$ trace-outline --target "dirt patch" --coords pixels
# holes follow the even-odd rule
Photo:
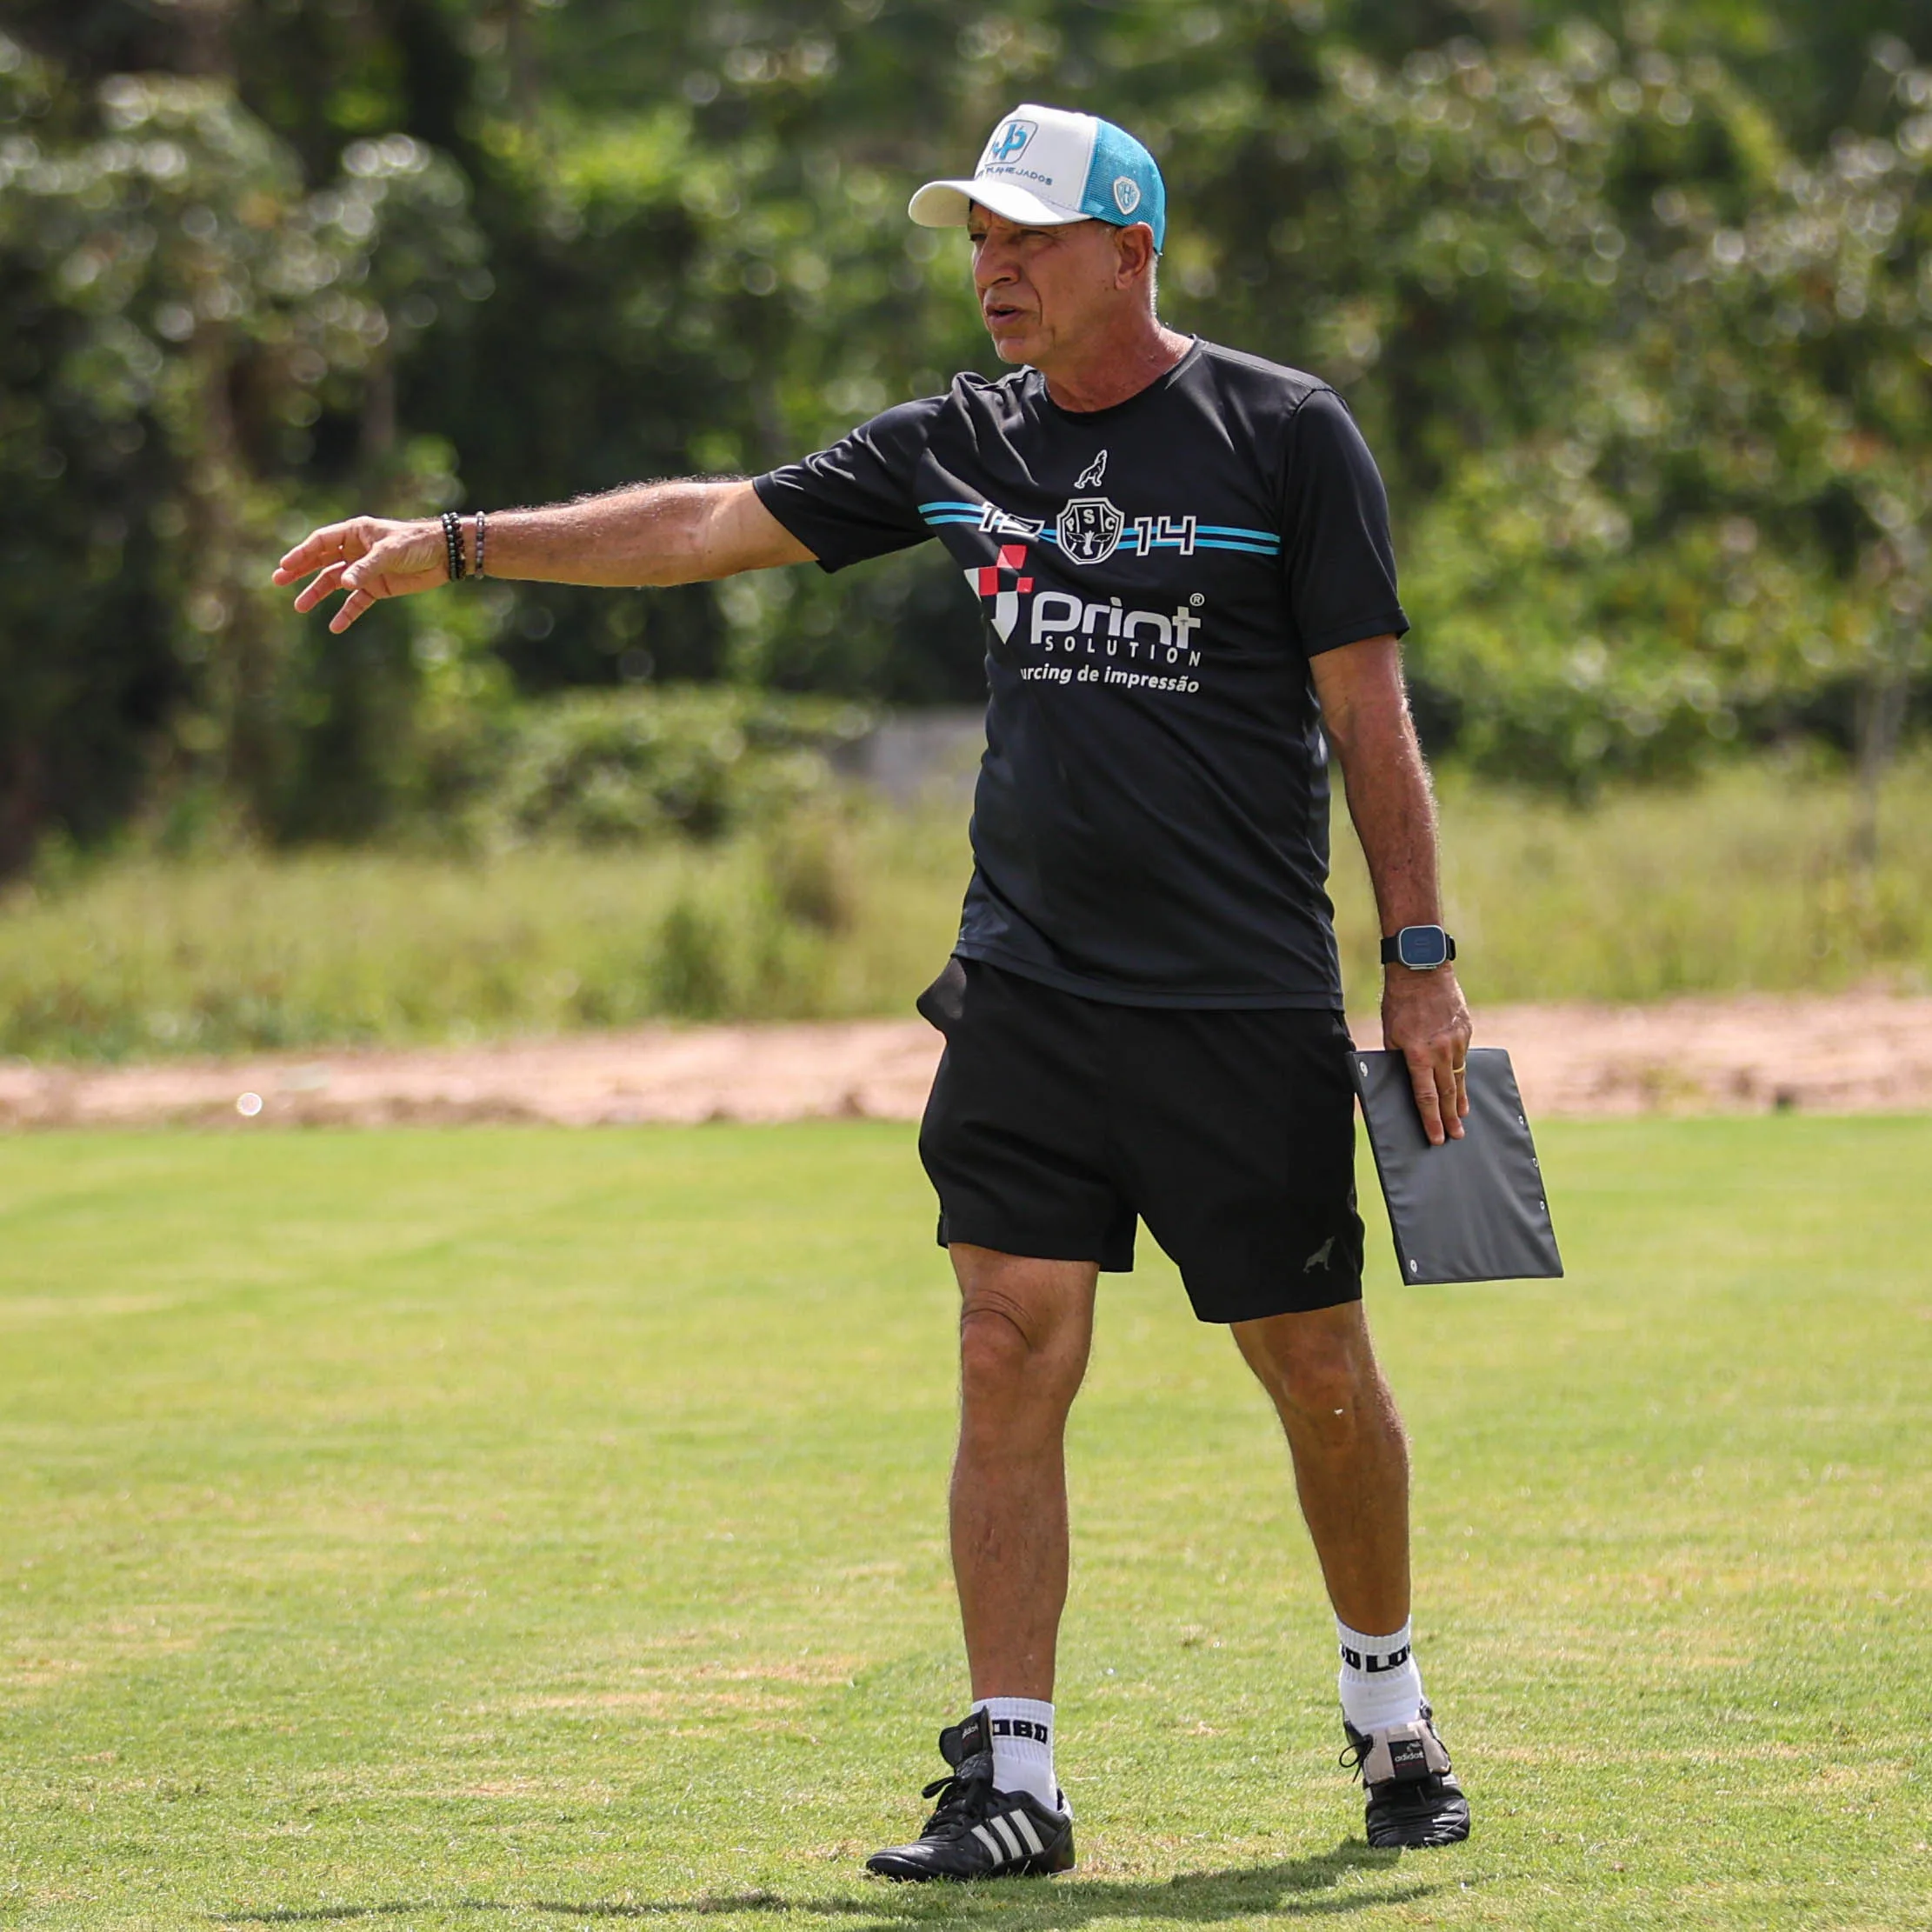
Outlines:
[[[919,1116],[940,1047],[936,1034],[916,1020],[760,1026],[664,1027],[470,1047],[269,1056],[97,1069],[0,1066],[0,1127],[358,1125],[519,1122],[576,1126],[852,1117],[909,1121]],[[1864,991],[1835,996],[1689,998],[1638,1007],[1572,1004],[1485,1008],[1477,1014],[1479,1043],[1509,1048],[1529,1107],[1540,1117],[1797,1109],[1832,1112],[1932,1109],[1932,999]],[[1374,1019],[1357,1015],[1355,1033],[1365,1046],[1380,1043]]]

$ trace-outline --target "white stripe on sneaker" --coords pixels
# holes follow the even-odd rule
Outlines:
[[[1023,1812],[1008,1815],[1011,1822],[1016,1828],[1033,1854],[1039,1855],[1043,1852],[1043,1846],[1028,1815]]]
[[[989,1822],[1006,1843],[1009,1857],[1016,1860],[1023,1856],[1020,1840],[1014,1831],[1009,1815],[996,1815]]]
[[[1008,1862],[1008,1855],[1002,1845],[993,1835],[984,1824],[976,1824],[972,1829],[975,1835],[981,1840],[997,1863]]]

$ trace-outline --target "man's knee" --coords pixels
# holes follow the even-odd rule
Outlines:
[[[1021,1311],[995,1301],[982,1300],[963,1305],[960,1321],[960,1355],[962,1373],[969,1385],[999,1385],[1025,1372],[1040,1352]]]
[[[1097,1269],[1088,1263],[1030,1260],[956,1243],[950,1251],[961,1288],[961,1343],[963,1364],[996,1378],[1068,1366],[1083,1368],[1089,1341]]]
[[[963,1396],[969,1411],[1044,1405],[1057,1409],[1070,1405],[1083,1376],[1090,1339],[1094,1271],[1070,1264],[1030,1263],[973,1251],[969,1265],[961,1267],[962,1302],[960,1346]]]
[[[1322,1310],[1309,1316],[1286,1316],[1242,1325],[1237,1339],[1251,1367],[1282,1414],[1321,1420],[1351,1415],[1367,1404],[1383,1405],[1381,1377],[1358,1307],[1346,1310]]]
[[[1039,1311],[996,1297],[970,1300],[961,1310],[960,1353],[963,1383],[969,1396],[1003,1395],[1043,1396],[1062,1394],[1069,1401],[1083,1373],[1086,1351],[1082,1336],[1070,1323],[1042,1319]]]

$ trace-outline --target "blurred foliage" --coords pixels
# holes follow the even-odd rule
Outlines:
[[[784,822],[837,802],[835,758],[866,734],[871,715],[848,702],[784,696],[739,687],[670,687],[642,700],[635,694],[583,692],[526,708],[500,761],[500,776],[475,802],[474,816],[494,840],[563,839],[584,847],[642,843],[676,833],[702,840]]]
[[[465,214],[469,189],[453,164],[402,133],[349,144],[331,177],[310,188],[292,156],[217,77],[110,76],[83,112],[58,72],[0,40],[0,338],[8,378],[0,399],[0,467],[10,512],[0,530],[0,866],[19,863],[50,819],[81,837],[98,830],[170,776],[217,783],[262,823],[291,830],[360,830],[376,815],[416,697],[407,616],[396,614],[343,651],[289,623],[263,577],[266,564],[321,502],[306,471],[325,410],[358,417],[357,482],[381,500],[421,506],[454,495],[450,450],[431,436],[397,435],[392,361],[434,312],[429,294],[473,273],[483,243]]]
[[[82,1061],[369,1043],[451,1042],[639,1023],[658,1017],[772,1019],[903,1014],[950,950],[969,860],[957,811],[916,816],[824,803],[705,842],[670,837],[593,848],[569,836],[447,850],[127,851],[103,860],[48,866],[10,888],[0,927],[0,1054]],[[1884,784],[1885,849],[1869,870],[1852,862],[1855,787],[1812,751],[1736,761],[1682,783],[1612,783],[1586,809],[1449,773],[1442,785],[1447,916],[1463,948],[1462,974],[1479,1013],[1500,999],[1638,1000],[1679,994],[1836,989],[1878,981],[1920,995],[1932,989],[1932,759],[1901,759]],[[1374,1002],[1381,928],[1355,841],[1339,840],[1334,887],[1346,983],[1358,1008]]]
[[[196,851],[179,856],[132,850],[74,868],[44,867],[10,888],[0,932],[0,1054],[88,1062],[244,1049],[472,1040],[682,1018],[846,1016],[900,1010],[942,963],[955,930],[967,863],[963,825],[822,808],[708,843],[670,838],[616,849],[559,840],[479,849],[469,857],[399,849]]]
[[[1928,689],[1922,613],[1931,525],[1932,0],[774,0],[695,8],[639,0],[11,0],[0,43],[0,869],[19,866],[50,829],[85,843],[142,810],[184,829],[223,814],[271,838],[352,838],[463,793],[513,691],[699,680],[905,703],[969,699],[981,687],[976,612],[929,549],[833,581],[805,570],[650,595],[495,584],[381,610],[343,640],[291,616],[264,576],[283,541],[330,515],[549,500],[653,474],[749,472],[830,439],[864,415],[991,360],[964,286],[963,244],[905,223],[909,185],[964,163],[998,112],[1023,96],[1100,109],[1147,137],[1175,188],[1163,306],[1172,323],[1316,370],[1349,395],[1388,470],[1405,563],[1418,708],[1429,737],[1487,769],[1582,790],[1614,774],[1671,772],[1728,745],[1805,732],[1856,745],[1872,784]]]

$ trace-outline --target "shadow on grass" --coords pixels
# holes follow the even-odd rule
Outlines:
[[[1336,1896],[1336,1888],[1354,1871],[1394,1874],[1401,1854],[1373,1850],[1358,1841],[1344,1841],[1329,1852],[1260,1866],[1178,1874],[1162,1882],[1066,1880],[1049,1885],[976,1884],[961,1886],[868,1885],[866,1896],[789,1896],[764,1890],[674,1899],[510,1902],[466,1898],[446,1905],[423,1902],[239,1911],[212,1915],[218,1923],[231,1925],[316,1923],[409,1914],[523,1911],[583,1921],[769,1915],[867,1922],[881,1932],[937,1918],[985,1917],[1022,1925],[1048,1924],[1059,1929],[1114,1917],[1203,1922],[1260,1916],[1339,1916],[1367,1908],[1414,1902],[1440,1888],[1420,1881],[1393,1889]]]

